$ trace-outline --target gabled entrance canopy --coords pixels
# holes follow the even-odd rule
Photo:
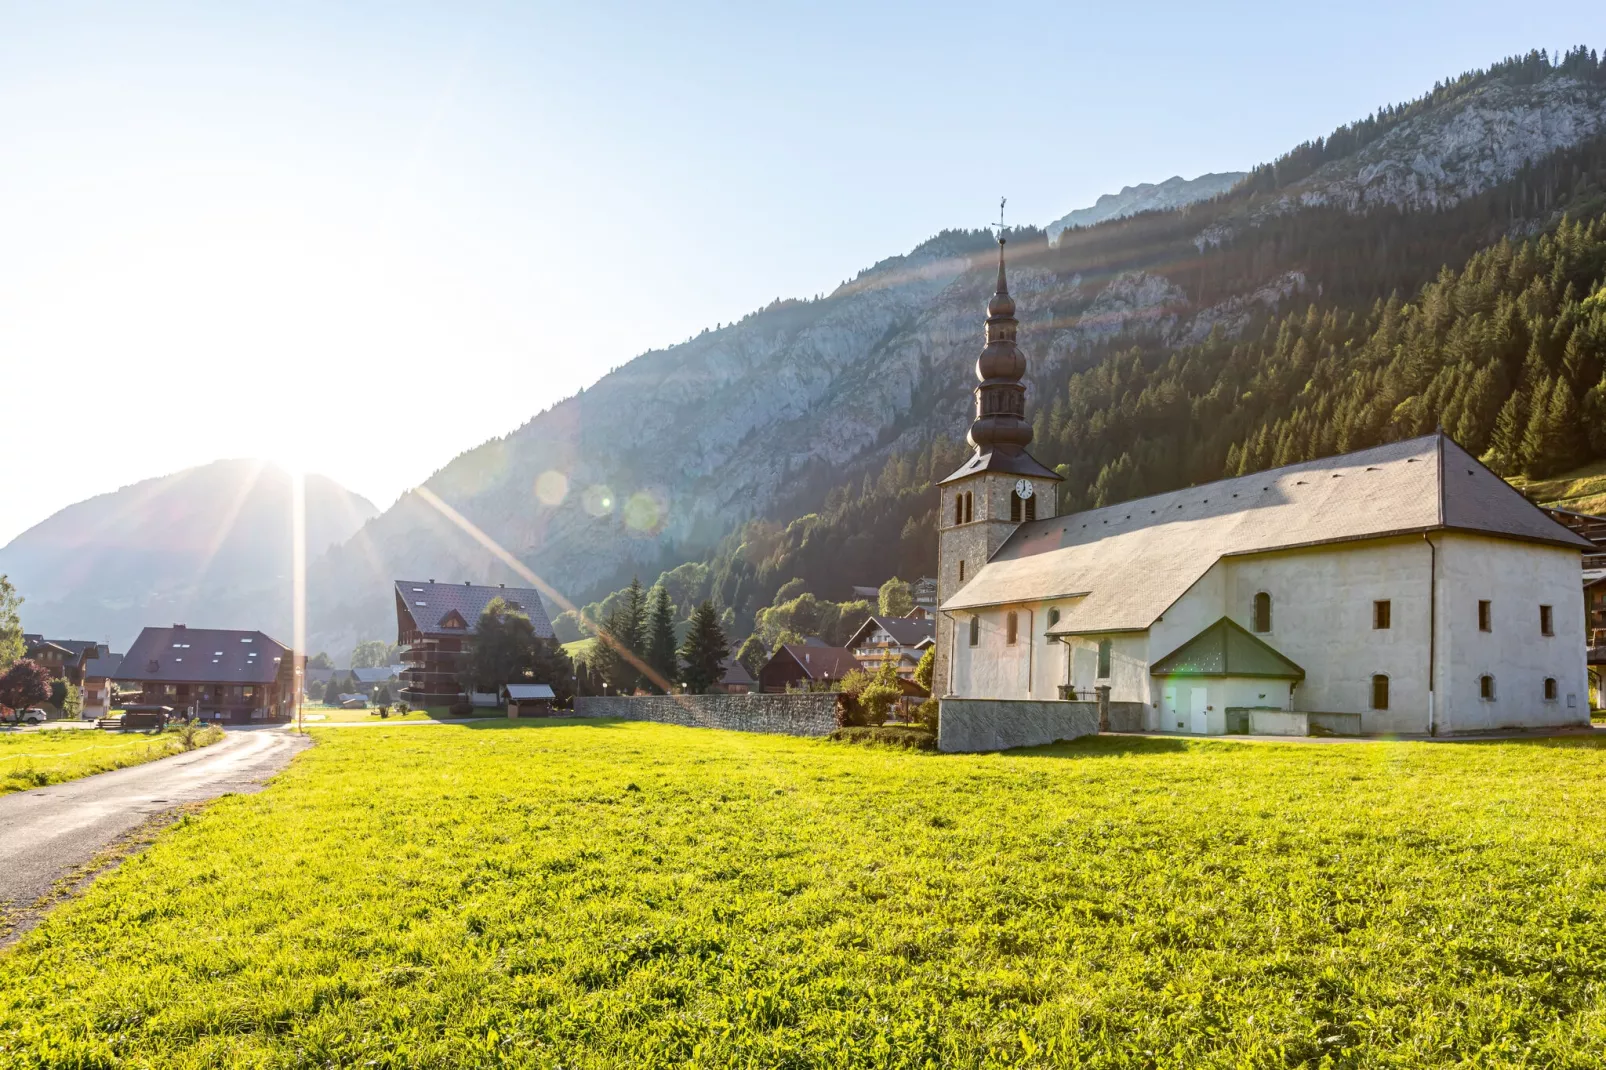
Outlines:
[[[1153,663],[1150,670],[1153,676],[1252,677],[1300,680],[1305,677],[1305,670],[1229,618],[1223,616],[1177,649]]]

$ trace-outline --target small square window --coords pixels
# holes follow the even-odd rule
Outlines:
[[[1373,626],[1375,630],[1386,630],[1391,628],[1391,600],[1376,600],[1374,604],[1374,621]]]
[[[1540,622],[1541,634],[1545,636],[1554,636],[1553,617],[1553,608],[1549,605],[1542,605],[1539,607],[1540,613]]]
[[[1479,600],[1478,605],[1478,626],[1480,631],[1487,632],[1492,632],[1492,603],[1487,600]]]

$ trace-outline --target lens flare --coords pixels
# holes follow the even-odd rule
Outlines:
[[[623,507],[623,518],[628,528],[639,533],[654,533],[661,527],[667,510],[657,496],[648,491],[638,491],[630,496]]]
[[[544,505],[555,507],[561,504],[568,494],[569,482],[564,474],[555,470],[546,470],[535,479],[534,490],[537,497]]]
[[[611,514],[614,506],[614,497],[610,488],[601,484],[588,487],[582,496],[582,505],[586,512],[595,517],[603,517]]]

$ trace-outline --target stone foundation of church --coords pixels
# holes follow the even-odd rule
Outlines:
[[[837,693],[795,693],[785,694],[638,696],[580,696],[575,699],[574,717],[645,721],[683,726],[813,737],[824,737],[836,729]]]
[[[946,752],[985,752],[1040,745],[1096,734],[1099,730],[1098,704],[1091,702],[968,699],[943,698],[940,703],[938,750]],[[1111,703],[1112,729],[1117,715],[1124,721],[1130,716],[1125,706],[1140,706],[1136,703]]]

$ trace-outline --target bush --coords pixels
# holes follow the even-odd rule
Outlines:
[[[929,698],[920,704],[915,711],[914,722],[933,733],[938,732],[940,704],[936,698]]]
[[[828,736],[830,740],[856,744],[885,745],[917,750],[935,751],[936,747],[936,735],[925,728],[892,725],[840,727]]]

